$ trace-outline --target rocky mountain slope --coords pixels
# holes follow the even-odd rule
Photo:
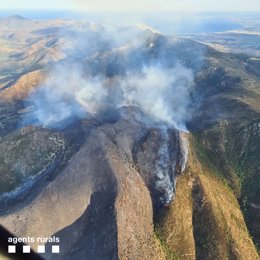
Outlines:
[[[60,254],[53,256],[48,249],[52,243],[46,243],[47,250],[43,257],[47,259],[248,259],[260,259],[257,250],[260,241],[259,208],[260,203],[259,152],[259,86],[260,78],[251,57],[246,55],[224,53],[192,40],[165,36],[148,28],[114,28],[90,23],[69,21],[47,21],[37,22],[22,19],[20,31],[14,24],[22,17],[12,17],[0,20],[1,61],[0,74],[0,224],[19,237],[60,237]],[[180,110],[178,99],[173,99],[178,105],[171,107],[170,114],[175,116],[175,110],[186,117],[182,120],[186,128],[160,120],[152,120],[141,104],[147,102],[143,95],[138,103],[125,102],[119,107],[120,96],[128,94],[122,86],[129,75],[146,74],[141,68],[159,64],[163,68],[174,68],[165,76],[160,72],[159,86],[175,73],[181,75],[170,82],[184,87],[188,85],[188,93],[182,93],[190,101]],[[130,80],[131,86],[149,84],[153,78],[148,75],[148,80],[139,82],[135,76]],[[87,109],[95,109],[100,99],[103,105],[97,112],[84,114],[78,104]],[[86,86],[86,78],[92,78],[98,91],[93,93]],[[96,102],[90,106],[84,102],[86,88]],[[172,100],[167,97],[177,95],[172,92],[164,97],[164,108]],[[74,66],[82,70],[83,78],[74,73]],[[50,115],[61,121],[49,121]],[[146,94],[152,93],[153,89],[145,89]],[[133,88],[131,93],[143,94]],[[37,250],[37,243],[33,243],[32,247]],[[189,86],[190,77],[194,80]]]

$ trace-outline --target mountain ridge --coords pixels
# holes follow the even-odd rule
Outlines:
[[[99,32],[80,25],[76,22],[69,25],[60,21],[56,28],[51,22],[42,21],[25,32],[19,43],[4,37],[13,51],[5,51],[4,58],[11,61],[4,67],[0,65],[0,114],[1,118],[0,131],[0,170],[0,196],[1,208],[0,223],[17,236],[49,236],[56,235],[61,238],[61,259],[147,259],[244,259],[248,257],[253,260],[259,258],[256,247],[259,242],[258,208],[252,209],[251,205],[259,205],[258,191],[260,183],[258,176],[259,124],[259,76],[249,55],[224,53],[189,39],[166,36],[147,30],[130,30],[132,38],[126,37],[127,28],[106,32],[104,28]],[[134,87],[130,93],[137,92],[142,102],[120,104],[124,83],[131,82],[127,87],[148,85],[154,88],[163,84],[174,73],[171,84],[183,84],[177,90],[181,92],[187,85],[182,83],[192,81],[188,87],[187,108],[191,116],[183,119],[187,134],[169,123],[147,116],[141,106],[146,97]],[[58,117],[64,110],[56,107],[72,112],[53,125],[43,124],[45,114]],[[155,74],[163,78],[159,85],[149,85]],[[90,103],[94,113],[82,113],[81,103],[87,110]],[[92,99],[83,100],[87,91],[93,93]],[[34,184],[25,189],[28,180],[35,180]],[[34,33],[36,27],[44,33],[40,35]],[[100,110],[95,111],[100,99],[102,104]],[[143,89],[147,95],[152,93],[152,89]],[[177,91],[164,96],[168,100]],[[144,69],[153,67],[151,75]],[[45,253],[46,259],[53,259],[52,255]],[[92,40],[86,45],[86,37]],[[37,242],[31,246],[36,250]],[[22,150],[27,151],[25,158]],[[92,92],[96,87],[99,92]],[[8,190],[1,189],[1,185]]]

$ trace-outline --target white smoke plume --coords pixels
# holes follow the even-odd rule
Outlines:
[[[192,71],[180,65],[177,65],[173,68],[164,68],[159,65],[156,66],[144,67],[140,74],[128,74],[122,85],[124,96],[124,105],[130,105],[138,107],[142,110],[142,112],[155,122],[166,124],[177,129],[186,130],[185,122],[189,117],[189,112],[190,94],[193,81],[193,76]]]
[[[84,66],[84,60],[80,59],[82,65],[66,62],[62,62],[53,69],[43,84],[33,91],[29,98],[29,102],[33,104],[34,110],[24,118],[25,123],[33,123],[52,128],[61,128],[65,127],[75,120],[93,118],[100,119],[100,114],[102,119],[108,114],[126,111],[124,107],[135,107],[137,112],[136,119],[149,126],[155,127],[160,130],[161,141],[158,150],[158,157],[155,166],[154,173],[156,177],[156,189],[164,194],[160,199],[164,205],[168,203],[173,199],[175,187],[175,170],[176,161],[171,161],[169,154],[169,142],[168,129],[174,128],[183,132],[187,132],[186,123],[191,117],[191,95],[193,84],[193,72],[176,61],[175,66],[168,66],[158,58],[157,63],[149,61],[149,57],[136,55],[142,65],[139,70],[135,68],[124,68],[124,72],[109,76],[105,76],[103,67],[98,67],[94,77]],[[116,49],[120,46],[125,46],[119,50],[131,51],[131,48],[139,50],[148,43],[135,31],[130,35],[139,36],[132,39],[130,44],[125,43],[129,42],[127,37],[120,38],[112,36],[113,40],[112,46]],[[103,52],[105,57],[111,55],[113,61],[113,51],[100,50],[93,44],[84,45],[84,37],[78,37],[76,46],[86,46],[80,49],[80,54],[76,52],[79,56],[85,57],[85,62],[90,57],[102,57],[97,54]],[[181,138],[181,148],[183,152],[183,172],[187,159],[188,147],[185,140]],[[109,37],[103,36],[102,42],[110,41]],[[126,59],[129,53],[124,53]],[[124,112],[121,116],[127,116]],[[148,40],[149,46],[153,47]]]
[[[31,95],[29,99],[34,105],[35,111],[30,119],[38,124],[48,127],[56,127],[62,125],[66,125],[72,120],[83,118],[94,117],[102,111],[113,108],[118,110],[122,107],[129,106],[137,107],[146,117],[141,119],[145,122],[160,124],[166,124],[177,129],[186,130],[185,122],[189,117],[190,93],[193,82],[193,75],[191,70],[185,68],[181,65],[177,65],[173,68],[165,68],[160,65],[146,66],[139,72],[128,71],[125,76],[116,77],[113,88],[109,84],[109,80],[102,77],[86,75],[83,72],[78,66],[67,66],[63,65],[55,68],[50,74],[47,80],[35,91]]]
[[[188,160],[189,152],[189,143],[188,138],[186,133],[180,132],[180,148],[182,155],[181,169],[181,173],[185,171]]]
[[[55,68],[50,74],[47,80],[37,89],[31,93],[29,100],[35,105],[35,111],[30,117],[25,118],[25,120],[35,122],[46,127],[57,127],[61,125],[67,125],[72,120],[94,116],[97,111],[104,105],[107,97],[107,92],[102,84],[102,80],[100,78],[92,77],[84,77],[80,68],[78,66],[69,68],[63,65]]]
[[[158,158],[156,162],[155,168],[156,182],[156,187],[159,191],[163,192],[164,196],[160,198],[163,204],[168,204],[173,199],[174,195],[174,188],[175,190],[174,179],[172,175],[171,177],[171,172],[172,168],[174,168],[176,162],[171,162],[169,154],[169,139],[168,130],[166,126],[161,126],[160,129],[160,133],[161,139],[160,146],[158,152]]]

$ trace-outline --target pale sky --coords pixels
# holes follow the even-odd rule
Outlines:
[[[216,1],[204,0],[0,0],[0,9],[51,9],[60,10],[69,9],[76,10],[113,11],[157,11],[161,10],[178,11],[252,11],[260,11],[260,0],[220,0]]]

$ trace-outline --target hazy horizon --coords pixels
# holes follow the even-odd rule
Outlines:
[[[162,2],[158,0],[134,0],[130,1],[106,0],[98,0],[94,1],[86,0],[50,0],[40,1],[26,0],[22,1],[16,0],[8,0],[10,1],[0,3],[0,9],[4,9],[8,10],[13,9],[34,10],[38,9],[39,10],[61,10],[86,11],[137,11],[141,12],[154,11],[168,11],[201,12],[210,12],[214,11],[221,12],[226,12],[235,11],[239,12],[260,11],[260,0],[247,0],[249,1],[241,0],[231,0],[227,1],[223,0],[216,2],[205,0],[197,0],[196,2],[193,0],[165,0]]]
[[[64,19],[68,19],[98,23],[100,23],[112,26],[131,26],[137,24],[145,24],[165,34],[179,34],[221,32],[241,29],[246,20],[258,20],[260,16],[260,12],[189,12],[167,11],[148,11],[144,12],[124,11],[118,11],[114,12],[110,11],[92,11],[62,10],[45,10],[41,9],[35,10],[25,10],[17,9],[1,10],[0,8],[0,18],[2,18],[14,15],[19,15],[34,20]]]

